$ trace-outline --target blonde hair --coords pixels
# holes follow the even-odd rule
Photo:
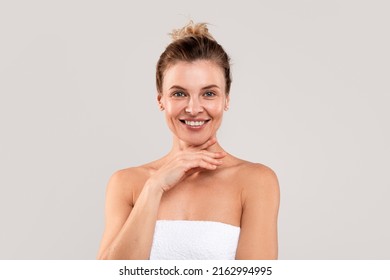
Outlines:
[[[198,23],[196,24],[191,20],[187,25],[179,29],[175,29],[170,33],[169,34],[171,37],[173,41],[179,40],[189,36],[203,36],[215,41],[213,37],[209,32],[207,25],[207,23]]]
[[[165,51],[161,54],[156,67],[156,85],[158,93],[162,95],[162,85],[165,71],[171,66],[180,61],[191,62],[198,60],[205,60],[212,61],[222,68],[225,79],[225,86],[226,94],[229,94],[231,83],[230,58],[221,46],[213,37],[209,32],[206,23],[199,23],[195,24],[192,20],[187,25],[182,28],[173,30],[170,34],[173,41],[166,47]]]

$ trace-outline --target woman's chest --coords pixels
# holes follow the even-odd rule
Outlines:
[[[199,176],[182,182],[163,196],[160,204],[158,216],[158,220],[193,220],[214,221],[226,223],[239,226],[242,211],[241,196],[241,186],[235,179],[230,180],[218,177],[201,177]]]

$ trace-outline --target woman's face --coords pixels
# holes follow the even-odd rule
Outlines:
[[[169,127],[176,137],[190,145],[201,145],[215,135],[221,123],[224,110],[228,106],[229,98],[225,92],[225,79],[222,70],[218,65],[211,61],[205,60],[199,60],[192,62],[178,62],[167,69],[164,76],[162,89],[162,93],[158,95],[158,100],[160,104],[165,110],[166,121]]]

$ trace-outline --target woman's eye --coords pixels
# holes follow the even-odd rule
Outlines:
[[[171,95],[174,97],[184,97],[187,95],[183,92],[175,92]]]
[[[216,94],[213,92],[206,92],[205,91],[204,96],[209,97],[214,97]]]

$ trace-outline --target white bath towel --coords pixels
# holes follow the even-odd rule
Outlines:
[[[222,260],[235,259],[236,251],[240,232],[240,228],[232,225],[219,222],[205,221],[169,220],[158,220],[156,224],[150,259],[161,260],[208,260],[206,259]]]

